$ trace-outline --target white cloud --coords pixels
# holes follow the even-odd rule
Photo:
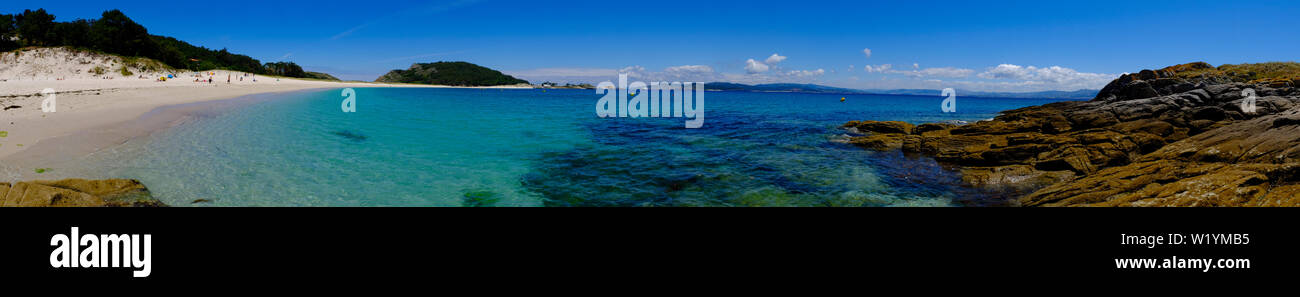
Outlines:
[[[977,75],[980,77],[988,79],[1030,79],[1031,71],[1019,65],[1007,64],[1001,64]]]
[[[714,71],[711,67],[704,65],[683,65],[681,66],[674,66],[665,68],[665,72],[674,73],[710,73]]]
[[[995,80],[1020,80],[1027,85],[1041,84],[1047,86],[1054,86],[1067,89],[1074,88],[1100,88],[1118,75],[1112,74],[1090,73],[1079,72],[1073,69],[1058,66],[1042,67],[1013,65],[1015,64],[1001,64],[976,75],[981,78]]]
[[[633,66],[629,66],[623,68],[618,71],[619,74],[627,74],[631,78],[637,78],[645,76],[646,70],[644,67],[637,65]]]
[[[541,68],[539,69],[525,70],[505,71],[507,74],[515,76],[543,76],[547,75],[556,76],[603,76],[616,75],[619,71],[615,69],[589,68]]]
[[[504,70],[503,73],[519,78],[527,80],[533,83],[539,83],[548,81],[562,83],[589,83],[616,79],[620,69],[596,68],[539,68],[541,69],[519,70]]]
[[[892,64],[883,64],[878,66],[866,65],[863,69],[867,72],[880,72],[882,73],[890,71],[892,68]]]
[[[914,70],[919,69],[919,64],[917,63],[913,63],[912,65]]]
[[[647,81],[718,81],[719,75],[711,67],[704,65],[686,65],[666,67],[663,71],[650,71],[643,66],[635,65],[618,69],[596,68],[546,68],[526,70],[503,71],[504,73],[536,83],[548,81],[562,83],[595,83],[603,81],[616,81],[618,74],[626,74],[631,78]]]
[[[715,71],[711,67],[704,65],[683,65],[668,67],[661,73],[652,75],[655,79],[663,81],[711,81],[717,78]]]
[[[781,56],[775,53],[774,53],[764,61],[765,63],[770,65],[773,64],[779,63],[783,61],[788,57],[785,56]]]
[[[747,72],[751,74],[755,74],[765,72],[769,70],[769,66],[761,62],[756,61],[752,59],[748,59],[744,68]]]
[[[961,68],[947,67],[917,69],[920,65],[913,63],[914,70],[899,70],[893,69],[892,64],[884,64],[876,66],[868,65],[863,67],[866,72],[892,74],[901,74],[910,77],[935,77],[962,78],[970,76],[975,70]]]
[[[863,51],[864,55],[869,59],[871,57],[872,53],[871,49],[867,48],[864,48]]]
[[[796,70],[787,72],[786,75],[800,78],[807,77],[820,76],[825,74],[825,69],[818,69],[816,70]]]
[[[971,69],[948,67],[940,67],[936,68],[928,68],[917,70],[902,72],[903,75],[918,77],[928,77],[933,76],[953,78],[964,78],[969,76],[975,71]]]

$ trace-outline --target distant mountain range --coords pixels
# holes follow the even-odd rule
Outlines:
[[[812,84],[779,83],[752,85],[723,82],[711,82],[706,84],[706,90],[715,91],[775,92],[827,93],[834,94],[871,94],[939,96],[940,90],[928,89],[854,89],[834,87]],[[1100,90],[1052,91],[1030,92],[982,92],[957,89],[958,96],[979,97],[1014,98],[1076,99],[1085,100],[1094,98]]]

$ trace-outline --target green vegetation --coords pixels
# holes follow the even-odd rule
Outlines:
[[[463,206],[468,207],[486,207],[495,205],[500,199],[499,195],[493,192],[485,190],[473,190],[465,193],[463,199]]]
[[[299,66],[291,62],[277,62],[265,64],[248,56],[231,53],[227,49],[214,50],[190,44],[171,37],[152,35],[141,25],[136,23],[119,10],[105,11],[97,21],[80,19],[68,22],[55,22],[55,17],[43,9],[27,10],[20,14],[0,14],[0,53],[28,46],[66,46],[128,57],[141,57],[149,59],[127,58],[129,66],[152,70],[170,68],[195,70],[224,69],[249,73],[277,75],[291,77],[309,77]]]
[[[340,79],[337,78],[329,74],[320,72],[306,72],[306,78],[309,78],[325,80],[339,81]]]
[[[123,76],[129,76],[133,75],[133,72],[129,71],[129,69],[124,65],[119,68],[119,73]]]
[[[377,79],[375,82],[428,84],[458,86],[489,86],[523,84],[528,84],[528,82],[502,73],[498,71],[466,62],[437,62],[433,63],[421,63],[413,64],[408,70],[393,70]]]
[[[307,77],[305,72],[301,67],[294,63],[290,62],[274,62],[262,65],[267,72],[264,74],[292,77]]]
[[[93,68],[89,71],[97,75],[101,75],[105,73],[106,73],[106,71],[103,67],[99,66],[97,66]]]
[[[1300,63],[1292,62],[1278,62],[1235,64],[1227,64],[1216,67],[1204,62],[1196,62],[1166,67],[1159,71],[1172,72],[1175,77],[1184,78],[1219,77],[1224,77],[1237,82],[1260,83],[1267,83],[1277,81],[1289,81],[1300,80]]]

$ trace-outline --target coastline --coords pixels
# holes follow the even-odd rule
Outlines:
[[[1300,96],[1300,80],[1290,72],[1269,69],[1300,69],[1295,63],[1276,62],[1213,66],[1201,61],[1126,74],[1112,81],[1091,101],[1066,101],[1005,111],[993,119],[962,125],[928,123],[917,125],[894,121],[850,121],[841,127],[866,134],[848,140],[856,146],[877,151],[893,151],[926,156],[960,171],[963,182],[969,186],[1004,191],[1018,197],[1016,203],[1025,206],[1300,206],[1300,175],[1295,172],[1300,166],[1300,136],[1300,111],[1295,108]]]
[[[21,106],[0,112],[0,130],[6,134],[0,141],[0,163],[12,171],[0,178],[11,181],[42,178],[26,167],[49,163],[52,158],[66,159],[80,157],[175,125],[185,120],[192,112],[210,104],[263,96],[324,89],[358,87],[432,88],[519,88],[511,86],[487,87],[462,87],[431,85],[317,81],[259,76],[255,84],[250,78],[243,81],[198,83],[181,78],[160,82],[131,78],[109,80],[95,79],[61,80],[9,80],[0,83],[0,106]],[[38,91],[44,88],[56,89],[57,112],[47,113],[41,111],[41,103],[45,98]],[[227,72],[215,71],[214,78]]]

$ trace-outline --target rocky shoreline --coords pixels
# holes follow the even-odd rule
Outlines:
[[[843,127],[864,135],[850,138],[850,143],[868,149],[921,154],[960,172],[966,185],[1013,193],[1019,206],[1300,206],[1300,103],[1300,63],[1269,63],[1213,66],[1199,62],[1123,75],[1109,84],[1091,101],[1060,102],[1006,111],[991,120],[962,125],[935,123],[913,125],[903,122],[851,121]],[[1242,109],[1249,96],[1252,89],[1256,98],[1254,113]]]
[[[168,206],[153,197],[147,188],[137,180],[125,179],[92,180],[78,179],[66,179],[55,181],[35,181],[11,183],[0,183],[0,207],[159,207]]]

